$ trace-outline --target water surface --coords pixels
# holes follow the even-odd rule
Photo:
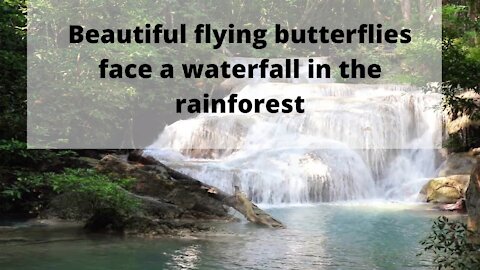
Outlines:
[[[112,269],[120,270],[141,269],[315,269],[432,269],[429,257],[416,257],[421,248],[418,243],[428,232],[431,226],[431,221],[441,213],[412,205],[387,203],[375,204],[355,204],[324,204],[308,206],[270,208],[268,211],[287,225],[287,230],[273,230],[260,228],[244,222],[232,224],[218,225],[215,233],[180,239],[167,238],[149,239],[84,234],[73,227],[60,228],[36,227],[12,229],[0,229],[0,270],[16,270],[89,269],[93,270]]]

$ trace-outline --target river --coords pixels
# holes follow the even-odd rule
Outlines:
[[[428,234],[432,221],[440,212],[425,209],[427,205],[378,202],[352,202],[266,208],[270,213],[286,224],[287,228],[283,230],[275,230],[259,228],[246,222],[216,225],[216,232],[181,238],[157,238],[151,239],[84,234],[76,227],[67,227],[63,229],[38,226],[23,228],[0,230],[0,264],[4,270],[40,270],[61,269],[104,270],[111,269],[124,270],[141,269],[145,270],[154,269],[432,269],[431,260],[428,256],[415,256],[422,249],[418,242]]]

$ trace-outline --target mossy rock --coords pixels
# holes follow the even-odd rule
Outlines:
[[[469,180],[469,175],[453,175],[446,177],[440,177],[432,179],[423,187],[420,193],[422,197],[426,202],[437,203],[454,203],[461,199],[465,197],[465,193],[468,186]]]

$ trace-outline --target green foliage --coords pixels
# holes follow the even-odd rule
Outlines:
[[[25,0],[8,0],[4,1],[0,1],[0,107],[3,111],[0,115],[0,139],[14,138],[22,140],[26,138],[26,60],[26,20],[25,11],[26,9]]]
[[[450,220],[443,216],[434,221],[430,235],[420,242],[425,251],[417,255],[421,256],[424,252],[433,254],[433,263],[440,269],[471,270],[480,268],[480,259],[478,251],[478,247],[467,242],[467,230],[466,226],[463,222],[456,220]]]
[[[480,22],[471,11],[476,6],[450,5],[443,6],[443,40],[442,44],[443,58],[443,68],[442,72],[444,83],[441,92],[444,94],[443,105],[444,110],[447,111],[451,120],[458,118],[456,117],[467,116],[474,121],[480,118],[480,105],[471,98],[462,97],[461,94],[470,89],[480,94]],[[446,143],[447,148],[453,151],[464,151],[480,145],[480,137],[478,134],[478,129],[471,127],[466,127],[455,134],[451,134]]]
[[[127,190],[133,182],[131,179],[121,179],[113,178],[107,175],[100,174],[91,169],[67,169],[60,173],[16,172],[7,179],[4,178],[0,183],[0,213],[10,213],[36,215],[49,206],[52,199],[57,200],[58,205],[54,205],[55,211],[63,215],[67,218],[75,218],[79,219],[89,217],[99,210],[110,209],[115,211],[122,216],[128,216],[138,210],[138,201],[130,196]]]
[[[45,180],[42,174],[30,172],[15,172],[13,173],[1,173],[2,181],[0,181],[0,213],[11,213],[35,216],[43,210],[48,204],[50,198],[53,193],[49,184]]]
[[[445,5],[443,8],[443,42],[442,46],[443,52],[443,75],[444,81],[455,87],[478,89],[480,82],[480,65],[479,40],[480,22],[471,18],[468,13],[468,9],[466,6],[450,5]]]
[[[26,173],[21,173],[17,172],[16,179],[8,188],[4,189],[1,193],[5,199],[13,201],[20,200],[24,198],[25,194],[39,191],[46,186],[42,176],[38,174]]]
[[[36,168],[47,163],[50,165],[60,162],[60,159],[73,157],[77,155],[75,152],[68,150],[55,151],[41,150],[37,150],[27,149],[27,143],[13,139],[8,140],[0,140],[0,155],[3,157],[0,161],[0,166],[21,166],[25,167]]]
[[[459,152],[466,151],[469,149],[465,145],[464,139],[462,138],[461,134],[455,133],[457,134],[451,134],[443,143],[443,147],[444,147],[448,149],[453,152]]]
[[[438,67],[442,66],[438,56],[441,52],[442,46],[441,42],[436,39],[423,34],[420,35],[416,36],[408,46],[399,45],[396,50],[397,54],[403,63],[410,67],[415,67],[415,70],[405,70],[408,74],[412,74],[410,82],[412,84],[424,85],[429,82],[436,81],[437,78],[435,73],[436,69],[432,70],[425,66],[418,66],[417,63],[428,63],[433,66]]]
[[[57,174],[51,173],[45,175],[55,193],[64,194],[67,199],[64,211],[72,211],[78,215],[85,216],[93,215],[97,211],[108,209],[113,209],[119,214],[125,216],[131,215],[138,210],[138,201],[127,194],[126,190],[132,183],[132,179],[113,179],[104,174],[100,174],[90,169],[66,169],[63,173]]]

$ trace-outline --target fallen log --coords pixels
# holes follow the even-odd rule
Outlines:
[[[273,228],[284,228],[283,224],[272,217],[253,203],[236,187],[233,195],[225,192],[215,187],[206,184],[192,177],[175,170],[169,167],[150,156],[143,155],[143,151],[137,150],[129,154],[127,161],[122,160],[118,157],[111,155],[105,156],[96,168],[101,171],[115,173],[136,178],[139,183],[134,189],[133,193],[139,196],[145,196],[158,198],[166,203],[190,209],[200,210],[198,208],[205,208],[203,212],[214,213],[221,216],[223,213],[217,209],[219,204],[231,207],[243,215],[249,222]],[[157,175],[162,175],[167,176],[159,179]]]

